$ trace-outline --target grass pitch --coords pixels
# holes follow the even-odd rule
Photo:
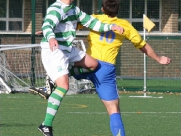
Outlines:
[[[137,94],[120,94],[120,105],[122,113],[122,117],[126,133],[126,136],[181,136],[181,95],[157,94],[150,94],[153,98],[144,98],[130,97],[128,96],[139,95]],[[109,127],[109,118],[103,105],[96,94],[80,94],[78,95],[68,95],[64,98],[53,124],[54,134],[56,136],[112,136]],[[37,127],[41,124],[44,119],[46,109],[47,101],[41,98],[37,95],[33,95],[28,93],[17,93],[15,94],[0,94],[0,136],[42,136],[42,134],[38,131]],[[141,96],[143,94],[138,94]]]

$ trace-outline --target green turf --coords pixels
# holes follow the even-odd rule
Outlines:
[[[122,112],[122,116],[125,126],[126,136],[181,136],[181,95],[176,95],[162,94],[160,95],[156,94],[152,96],[157,98],[134,98],[128,96],[139,95],[137,94],[121,94],[120,97],[121,100],[120,105]],[[65,97],[53,124],[54,128],[54,135],[57,136],[111,136],[111,133],[109,129],[109,118],[106,112],[104,107],[100,101],[96,94],[80,94],[78,95],[70,95]],[[43,135],[37,130],[37,128],[44,118],[46,107],[46,100],[41,99],[39,96],[30,94],[17,94],[0,94],[0,136],[39,136]],[[163,98],[158,98],[156,97],[163,96]]]
[[[146,90],[150,92],[180,92],[181,94],[181,84],[180,79],[176,80],[175,78],[175,80],[171,79],[147,79],[146,84],[147,89]],[[117,79],[118,88],[122,91],[124,90],[129,91],[142,91],[144,86],[144,80],[142,79],[143,80],[135,79],[123,79],[121,80]]]

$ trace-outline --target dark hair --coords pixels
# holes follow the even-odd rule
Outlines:
[[[102,6],[105,14],[109,16],[113,17],[117,16],[119,8],[120,2],[120,0],[102,0]]]

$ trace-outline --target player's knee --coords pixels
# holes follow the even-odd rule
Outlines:
[[[92,63],[92,67],[90,68],[93,72],[98,66],[98,61],[96,60],[95,59]]]
[[[65,88],[63,89],[67,90],[69,89],[69,83],[68,76],[65,76],[63,77],[58,78],[56,81],[55,80],[57,87]]]

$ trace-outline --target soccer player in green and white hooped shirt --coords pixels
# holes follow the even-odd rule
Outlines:
[[[73,0],[58,0],[47,9],[47,13],[42,27],[44,37],[41,42],[41,49],[42,47],[41,55],[43,64],[46,71],[50,78],[56,83],[56,87],[54,92],[49,96],[48,102],[45,119],[43,123],[37,128],[46,136],[53,136],[52,129],[52,124],[55,116],[62,100],[67,91],[69,86],[68,78],[69,68],[68,70],[69,64],[85,68],[92,70],[95,70],[98,64],[96,60],[91,57],[78,49],[72,45],[73,40],[75,39],[76,33],[77,22],[80,22],[84,26],[89,28],[95,31],[102,32],[113,30],[114,31],[118,30],[121,35],[124,32],[123,28],[115,25],[104,24],[99,21],[92,16],[80,11],[80,9],[72,4]]]

